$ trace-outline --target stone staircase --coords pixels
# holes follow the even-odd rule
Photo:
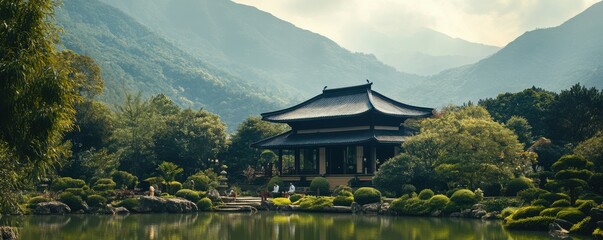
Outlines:
[[[261,197],[237,197],[236,200],[231,197],[222,197],[223,204],[215,209],[215,211],[222,212],[246,212],[250,211],[253,212],[257,212],[258,209],[262,209]]]

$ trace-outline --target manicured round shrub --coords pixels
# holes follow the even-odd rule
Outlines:
[[[589,215],[592,208],[598,207],[595,201],[591,200],[583,200],[579,202],[577,200],[576,205],[578,206],[577,209],[585,214]]]
[[[202,173],[196,173],[196,174],[189,176],[183,186],[185,188],[200,191],[205,191],[209,190],[211,182],[211,178],[206,175]]]
[[[566,194],[558,193],[544,193],[539,196],[539,199],[543,199],[550,203],[554,202],[558,200],[564,199],[570,201],[570,197]]]
[[[65,192],[72,193],[73,195],[78,196],[84,199],[87,195],[85,190],[82,188],[68,188],[63,191]]]
[[[311,191],[315,191],[317,195],[325,196],[329,195],[329,187],[330,189],[329,183],[327,179],[323,177],[315,177],[311,182],[310,187]]]
[[[573,170],[569,169],[571,170],[562,170],[556,173],[555,175],[555,179],[561,180],[566,179],[573,179],[573,178],[577,179],[581,179],[587,181],[593,176],[593,172],[584,169],[582,170]]]
[[[343,190],[345,191],[341,191],[336,195],[339,196],[343,196],[352,197],[353,195],[354,194],[350,191],[349,191]]]
[[[377,189],[369,187],[362,187],[360,188],[354,192],[354,201],[361,205],[375,203],[381,202],[381,193]]]
[[[302,195],[298,194],[294,194],[292,195],[291,195],[289,199],[292,201],[290,202],[295,202],[302,198]]]
[[[548,230],[549,224],[555,221],[556,218],[554,217],[534,216],[536,217],[531,217],[512,221],[508,221],[504,224],[507,229],[514,230],[532,230],[530,231],[539,230],[544,231]]]
[[[598,194],[592,193],[586,193],[579,196],[579,199],[584,200],[592,200],[599,204],[603,203],[603,196]],[[602,183],[603,185],[603,182]]]
[[[205,197],[201,199],[196,203],[196,204],[200,212],[201,211],[207,211],[211,210],[213,204],[210,198]]]
[[[534,206],[539,206],[548,207],[550,206],[550,202],[546,201],[548,200],[541,199],[537,199],[533,201],[530,204]]]
[[[335,187],[332,194],[334,195],[332,196],[336,196],[340,195],[340,192],[344,191],[351,192],[349,193],[353,192],[353,189],[347,185],[339,185]]]
[[[64,192],[59,195],[59,198],[60,202],[64,203],[69,206],[72,212],[78,211],[79,210],[83,210],[87,209],[87,205],[86,204],[82,199],[81,197],[77,196],[72,193],[66,192]]]
[[[476,203],[477,203],[477,201],[474,192],[471,191],[467,189],[461,189],[456,191],[455,191],[450,198],[451,201],[458,205],[463,206],[472,205]]]
[[[431,210],[428,201],[422,200],[416,197],[411,198],[399,198],[391,202],[390,208],[397,213],[402,215],[419,216],[430,214]]]
[[[496,211],[501,212],[504,208],[509,207],[518,207],[522,205],[523,201],[520,200],[516,198],[492,198],[494,199],[489,199],[479,202],[484,205],[484,209],[488,212]]]
[[[558,212],[559,212],[565,209],[564,207],[556,207],[552,208],[547,208],[541,211],[539,215],[542,216],[556,217]]]
[[[62,191],[68,188],[81,188],[85,186],[86,185],[84,181],[80,179],[75,179],[68,177],[61,177],[63,178],[58,178],[53,181],[50,188],[54,191]]]
[[[513,179],[508,182],[505,191],[505,195],[508,196],[516,196],[518,192],[519,192],[526,189],[533,188],[534,188],[534,186],[531,179],[524,177],[519,177],[514,179]]]
[[[138,198],[127,198],[121,201],[116,204],[116,207],[123,207],[131,211],[135,210],[140,205],[139,200]]]
[[[522,207],[518,209],[511,215],[511,219],[516,220],[531,217],[539,216],[540,212],[545,208],[541,206],[525,206],[527,207]]]
[[[419,199],[424,200],[428,200],[432,197],[434,196],[434,192],[430,189],[423,189],[419,194],[419,196],[418,194]]]
[[[501,215],[503,219],[506,218],[514,213],[518,208],[516,207],[508,207],[504,208],[501,212]]]
[[[267,185],[269,191],[272,191],[275,185],[278,185],[280,190],[279,191],[285,190],[284,189],[284,184],[283,180],[279,177],[277,176],[273,176],[269,181]]]
[[[350,205],[354,202],[354,198],[351,196],[337,195],[333,200],[333,205],[338,206],[352,206]]]
[[[574,225],[570,230],[571,233],[575,233],[587,235],[592,233],[597,227],[597,221],[588,216],[581,221],[575,224]]]
[[[551,166],[551,169],[555,172],[557,172],[568,169],[592,169],[594,165],[592,165],[594,164],[583,157],[578,155],[565,155],[562,157]]]
[[[138,179],[137,177],[125,171],[115,171],[111,176],[113,180],[116,184],[116,187],[120,189],[134,189],[137,183]]]
[[[531,202],[534,200],[538,199],[541,194],[549,193],[548,191],[538,188],[527,188],[529,189],[522,190],[517,193],[517,196],[522,200],[527,203]]]
[[[176,181],[172,181],[167,184],[167,191],[168,193],[173,195],[174,194],[183,188],[182,184],[180,182]]]
[[[442,194],[438,194],[431,197],[428,201],[429,201],[429,205],[431,210],[443,210],[450,201],[450,200],[447,196]]]
[[[562,200],[558,200],[552,203],[552,204],[549,206],[554,208],[557,207],[569,207],[571,206],[570,202],[565,199],[560,199]]]
[[[31,198],[28,202],[27,208],[28,207],[34,209],[38,203],[47,202],[51,201],[52,200],[44,196],[38,196]]]
[[[89,195],[87,201],[88,206],[93,207],[103,207],[106,205],[107,199],[99,195]]]
[[[579,222],[587,216],[584,213],[577,209],[573,208],[568,208],[558,212],[556,216],[557,218],[565,220],[573,223],[577,223]]]
[[[192,202],[196,202],[200,200],[200,197],[198,192],[188,189],[181,189],[175,193],[175,196],[178,197],[186,199]]]
[[[306,210],[311,211],[316,210],[320,210],[326,207],[330,207],[333,206],[333,202],[334,198],[332,197],[321,197],[307,196],[299,200],[299,208],[302,210]]]
[[[97,180],[93,187],[93,190],[98,191],[102,191],[111,190],[115,188],[117,184],[111,179],[107,178],[100,178],[102,179]]]
[[[272,203],[273,201],[274,205],[279,206],[291,205],[291,203],[292,203],[290,199],[286,198],[274,198],[273,200],[272,198]]]

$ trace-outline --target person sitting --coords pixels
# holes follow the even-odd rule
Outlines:
[[[290,185],[288,193],[291,195],[293,195],[295,192],[295,187],[291,182]]]
[[[275,184],[273,189],[272,193],[279,193],[279,188],[280,188],[278,184]]]

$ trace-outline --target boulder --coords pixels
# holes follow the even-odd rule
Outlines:
[[[370,203],[372,204],[368,204],[362,205],[362,209],[361,207],[363,213],[379,213],[382,204],[380,203]]]
[[[50,202],[44,202],[36,204],[36,206],[33,211],[34,214],[39,215],[50,215],[52,214],[57,215],[61,215],[66,214],[71,212],[71,210],[69,206],[61,202],[56,201],[52,201]]]
[[[449,217],[458,218],[463,217],[463,214],[460,212],[454,212],[450,214]]]
[[[493,220],[498,219],[498,215],[501,213],[497,211],[493,211],[488,213],[487,213],[483,216],[480,218],[483,220]]]
[[[488,213],[484,210],[480,209],[476,210],[472,210],[470,216],[470,217],[478,219],[480,219]]]
[[[114,214],[121,215],[126,215],[130,213],[129,210],[124,207],[118,207],[113,209]]]
[[[472,204],[471,210],[483,210],[485,206],[482,204],[474,204],[473,206]]]
[[[436,210],[430,213],[431,218],[432,217],[439,217],[442,213],[442,211],[438,210]]]
[[[355,202],[353,202],[351,206],[352,213],[357,213],[362,211],[362,206]]]
[[[568,230],[571,229],[574,224],[568,221],[561,219],[557,219],[553,222],[555,223],[561,228],[564,230]]]
[[[140,205],[136,210],[137,212],[146,213],[150,212],[159,213],[169,212],[170,213],[185,213],[194,212],[198,211],[196,204],[189,201],[185,199],[177,198],[173,198],[167,199],[159,197],[153,196],[142,196],[139,201]]]
[[[18,232],[16,229],[16,228],[5,226],[0,226],[0,240],[14,240],[18,239]]]

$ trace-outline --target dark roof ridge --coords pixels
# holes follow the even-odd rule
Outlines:
[[[358,93],[362,92],[366,90],[371,90],[372,82],[364,84],[353,86],[337,88],[329,89],[323,89],[323,94],[327,95],[343,93],[358,92]]]
[[[396,104],[396,105],[400,106],[400,105],[406,108],[410,108],[415,110],[428,111],[432,112],[434,110],[433,108],[416,106],[403,103],[396,100],[390,98],[376,91],[372,90],[370,92],[369,101],[371,101],[371,105],[375,106],[374,105],[372,102],[372,96],[373,94],[377,94],[380,97],[386,100]]]

